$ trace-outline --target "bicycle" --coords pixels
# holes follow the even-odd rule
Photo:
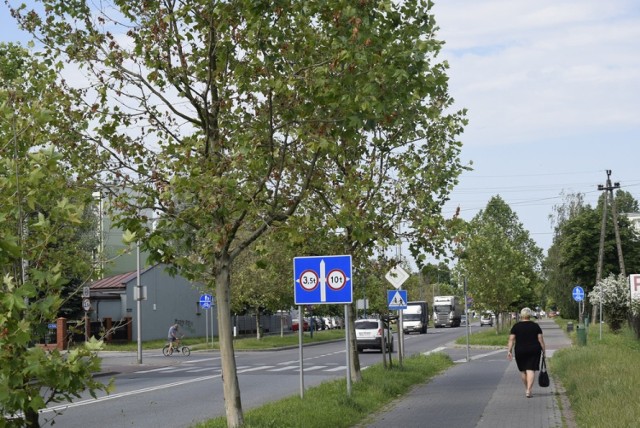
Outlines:
[[[181,353],[184,357],[189,356],[191,351],[189,347],[188,346],[179,344],[172,347],[171,348],[170,344],[167,344],[163,347],[162,351],[164,356],[169,356],[173,355],[174,352],[179,353]]]

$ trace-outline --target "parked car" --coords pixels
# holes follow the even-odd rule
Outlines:
[[[330,317],[324,317],[323,319],[327,329],[334,329],[335,327],[335,325],[332,318]]]
[[[299,329],[299,320],[297,319],[292,319],[292,323],[291,327],[292,331],[298,331]],[[309,329],[309,323],[307,319],[305,318],[303,321],[303,331],[308,331]]]
[[[327,327],[324,321],[321,317],[312,317],[311,320],[313,328],[316,331],[323,330]]]
[[[493,326],[493,317],[491,313],[483,313],[480,320],[480,325],[481,327],[486,325],[489,326]]]
[[[332,318],[333,320],[334,328],[339,329],[343,329],[344,327],[344,321],[342,318],[338,317],[334,317]]]
[[[385,329],[384,334],[386,348],[388,352],[392,353],[394,349],[393,335],[390,330],[387,330],[383,321],[378,319],[363,319],[355,321],[355,329],[356,341],[358,352],[361,352],[365,349],[378,349],[381,353],[383,349],[383,344],[382,340],[383,334],[383,329]]]

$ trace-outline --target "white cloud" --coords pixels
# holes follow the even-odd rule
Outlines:
[[[469,107],[470,125],[467,132],[466,144],[510,144],[559,135],[571,136],[581,132],[596,132],[610,127],[637,127],[640,119],[640,81],[637,77],[640,66],[640,11],[634,2],[622,0],[605,2],[592,0],[568,1],[541,1],[533,2],[506,0],[485,1],[461,0],[448,0],[437,3],[434,9],[440,29],[438,36],[446,42],[442,57],[451,63],[450,78],[451,92],[459,106]]]

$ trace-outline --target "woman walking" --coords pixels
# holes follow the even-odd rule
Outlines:
[[[526,398],[532,397],[532,389],[535,378],[535,373],[539,368],[541,355],[545,354],[545,345],[542,330],[538,324],[530,320],[532,313],[531,308],[523,308],[520,313],[521,321],[517,322],[511,329],[508,344],[508,352],[507,357],[510,362],[513,357],[513,351],[515,351],[515,356],[518,369],[521,373],[521,377],[526,390]]]

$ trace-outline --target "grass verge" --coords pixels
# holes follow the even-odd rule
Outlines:
[[[469,335],[469,344],[477,346],[501,346],[506,348],[509,334],[510,325],[499,332],[496,332],[496,328],[494,327],[488,329],[473,333]],[[461,345],[466,345],[466,335],[457,338],[455,343]]]
[[[293,396],[244,412],[245,428],[285,428],[289,427],[322,428],[330,427],[334,428],[351,427],[363,421],[371,414],[381,409],[384,405],[405,394],[415,385],[423,383],[454,364],[446,354],[434,354],[429,356],[418,355],[403,359],[403,367],[398,367],[396,360],[392,369],[386,369],[380,364],[375,365],[362,372],[363,380],[352,385],[352,395],[348,397],[346,391],[346,380],[342,379],[323,383],[305,391],[304,398]],[[195,428],[226,428],[227,424],[224,416],[194,425]]]
[[[578,426],[583,427],[636,427],[640,418],[640,408],[635,399],[640,381],[640,343],[631,330],[625,328],[617,334],[611,333],[607,327],[603,325],[603,337],[599,339],[599,326],[592,326],[587,329],[587,345],[568,348],[557,351],[550,360],[550,373],[559,378],[566,392]],[[575,342],[575,330],[571,335]]]

